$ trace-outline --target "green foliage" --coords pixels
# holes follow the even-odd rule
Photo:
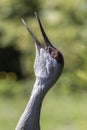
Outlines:
[[[33,65],[35,54],[34,44],[31,38],[28,34],[21,21],[21,16],[25,19],[34,33],[43,44],[43,40],[40,32],[35,18],[33,14],[34,11],[38,12],[40,16],[42,23],[49,38],[55,46],[62,52],[64,56],[65,64],[63,72],[58,82],[54,86],[45,101],[43,105],[41,118],[41,122],[42,130],[59,130],[57,129],[64,130],[87,130],[87,95],[82,93],[87,91],[87,0],[49,0],[51,1],[46,0],[42,1],[43,0],[14,0],[16,1],[8,0],[1,0],[0,3],[0,47],[5,47],[10,45],[14,45],[16,49],[22,52],[21,62],[21,66],[24,74],[28,74],[31,76],[24,81],[19,81],[21,82],[16,81],[16,74],[12,73],[1,72],[0,75],[1,79],[0,80],[0,130],[7,130],[14,129],[20,116],[23,111],[27,101],[26,102],[25,96],[27,99],[30,94],[34,82],[33,80],[34,76],[33,69]],[[76,92],[80,92],[79,96]],[[73,91],[73,96],[71,95]],[[9,58],[8,61],[9,63]]]
[[[41,112],[41,129],[44,130],[64,130],[68,129],[71,130],[86,130],[87,128],[87,95],[68,95],[69,96],[64,95],[58,96],[53,93],[53,91],[50,91],[48,95],[46,97],[43,103],[42,109]],[[21,113],[23,112],[25,107],[28,100],[28,95],[26,95],[26,99],[24,95],[20,96],[16,96],[18,97],[7,99],[9,98],[4,98],[0,97],[0,129],[3,130],[10,130],[8,129],[14,130],[19,118],[20,118]]]
[[[16,1],[7,0],[4,0],[0,1],[0,46],[4,47],[10,45],[15,45],[16,50],[21,50],[22,53],[21,64],[23,71],[24,74],[29,74],[31,79],[34,77],[33,70],[33,64],[35,55],[34,46],[33,42],[31,38],[28,34],[21,21],[21,17],[23,17],[28,20],[27,21],[27,22],[40,41],[43,42],[43,40],[39,30],[38,31],[38,26],[35,17],[30,17],[35,15],[33,15],[34,10],[35,11],[39,12],[40,17],[46,31],[49,36],[49,38],[59,50],[61,50],[64,56],[65,64],[63,74],[61,78],[57,84],[60,86],[60,91],[67,92],[71,91],[75,92],[78,91],[82,92],[87,90],[87,57],[86,59],[87,53],[87,6],[86,8],[87,2],[84,0],[51,0],[50,2],[46,0],[43,1],[39,0],[38,1],[32,0],[24,0],[20,1],[14,0]],[[9,91],[10,93],[10,88],[12,84],[3,87],[3,91]],[[0,93],[3,93],[1,87],[0,89]],[[6,81],[7,83],[7,78]]]
[[[32,16],[33,13],[36,9],[38,12],[39,8],[39,1],[37,0],[37,2],[34,0],[22,0],[16,1],[18,0],[13,1],[9,0],[4,0],[0,2],[1,4],[0,5],[1,13],[1,17],[4,19],[13,19],[19,17],[25,17],[25,18],[29,17],[30,14]]]

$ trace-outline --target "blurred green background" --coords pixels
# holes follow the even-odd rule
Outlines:
[[[36,20],[34,14],[35,10],[39,15],[46,32],[50,40],[54,45],[57,48],[63,53],[65,64],[63,72],[59,80],[50,91],[47,95],[43,103],[41,115],[41,126],[42,130],[87,130],[87,44],[87,0],[49,0],[51,1],[43,0],[45,1],[37,0],[38,1],[32,0],[21,0],[17,1],[7,0],[0,0],[0,130],[14,130],[18,120],[24,109],[29,98],[35,79],[33,70],[33,66],[35,55],[35,49],[33,41],[26,30],[20,18],[24,18],[27,22],[29,26],[37,37],[43,44],[43,39],[41,34]]]

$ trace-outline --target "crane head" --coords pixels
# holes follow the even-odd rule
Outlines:
[[[37,79],[38,78],[42,79],[41,81],[45,83],[46,84],[50,83],[49,84],[49,86],[52,86],[57,80],[61,74],[64,64],[64,60],[62,55],[60,51],[54,47],[50,41],[49,40],[44,30],[40,20],[36,12],[35,11],[35,15],[40,28],[41,32],[43,36],[46,47],[44,48],[37,38],[36,37],[32,32],[24,20],[22,18],[22,23],[23,21],[24,25],[32,37],[35,43],[36,51],[36,56],[34,64],[34,71]]]

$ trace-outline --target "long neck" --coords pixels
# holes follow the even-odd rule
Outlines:
[[[37,79],[34,85],[31,95],[30,99],[21,117],[19,121],[15,130],[40,130],[39,120],[40,118],[40,111],[43,98],[45,95],[45,93],[43,91],[43,85],[40,80]]]

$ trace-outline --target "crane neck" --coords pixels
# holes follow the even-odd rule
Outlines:
[[[42,101],[45,95],[44,88],[43,90],[44,86],[44,82],[38,78],[37,78],[35,83],[31,94],[30,99],[28,102],[28,103],[20,119],[17,125],[16,130],[40,130],[39,119],[40,121],[40,113]]]

